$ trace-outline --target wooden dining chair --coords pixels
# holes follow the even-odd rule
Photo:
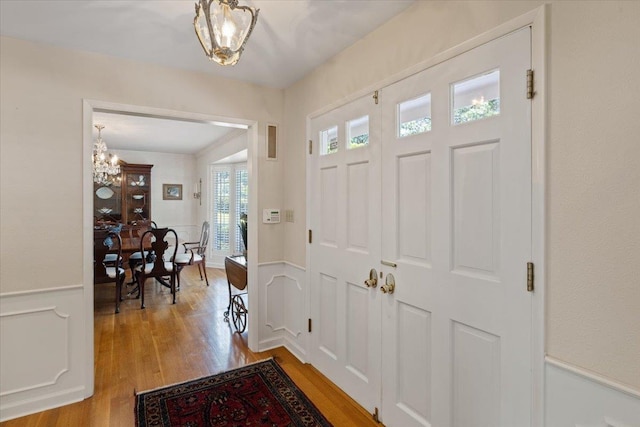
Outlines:
[[[209,224],[206,220],[202,226],[200,238],[199,242],[185,242],[183,245],[185,252],[176,255],[175,262],[177,269],[178,288],[180,285],[180,272],[185,266],[192,265],[197,265],[201,281],[203,278],[203,274],[207,286],[209,286],[206,270],[206,249],[208,244],[210,229]]]
[[[131,239],[140,239],[146,230],[158,228],[154,221],[144,220],[132,222],[128,227],[129,237]],[[135,276],[134,271],[136,266],[142,264],[142,259],[149,257],[150,253],[147,249],[148,243],[144,245],[144,250],[131,253],[128,258],[129,267],[132,274],[132,279],[131,284],[135,283]]]
[[[139,289],[139,295],[141,298],[141,308],[145,309],[144,296],[144,289],[145,281],[149,278],[154,278],[162,285],[170,288],[174,305],[176,302],[176,268],[174,264],[171,260],[175,259],[178,243],[178,238],[175,230],[167,228],[157,228],[145,231],[140,239],[140,253],[144,252],[145,241],[150,240],[151,256],[145,258],[145,262],[135,267],[134,272]],[[166,283],[166,278],[169,278],[169,284]]]
[[[120,303],[122,300],[122,287],[125,277],[125,271],[122,267],[122,243],[120,235],[114,231],[104,230],[96,230],[94,233],[94,284],[110,283],[114,282],[116,286],[115,309],[115,313],[119,313],[120,309]]]

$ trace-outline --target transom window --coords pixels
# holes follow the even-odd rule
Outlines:
[[[351,120],[346,123],[347,135],[347,149],[351,149],[356,148],[367,146],[369,143],[369,115],[355,119]]]
[[[319,135],[320,145],[320,154],[323,155],[334,153],[338,151],[338,128],[339,127],[335,126],[328,129],[320,131]]]
[[[452,84],[452,100],[453,98],[452,124],[456,125],[486,118],[500,114],[500,70],[493,70],[486,73]]]
[[[431,129],[431,94],[428,93],[419,97],[403,102],[397,105],[398,113],[398,137],[405,137],[430,131]]]

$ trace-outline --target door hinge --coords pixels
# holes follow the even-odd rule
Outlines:
[[[379,411],[377,407],[375,407],[374,410],[373,414],[372,412],[372,417],[375,422],[377,423],[381,422],[379,420]]]
[[[527,265],[527,291],[529,292],[533,292],[534,290],[534,265],[532,262],[528,262]]]
[[[308,320],[308,332],[311,333],[312,331],[312,320],[310,317]]]
[[[309,140],[309,153],[311,156],[312,152],[312,140]]]
[[[526,97],[527,99],[531,99],[533,98],[535,94],[534,87],[534,73],[532,69],[528,69],[526,73],[526,84],[527,88]]]
[[[312,242],[312,230],[308,230],[308,243],[311,244]]]
[[[379,93],[376,89],[376,91],[374,91],[373,98],[374,100],[376,105],[378,105],[379,101]]]

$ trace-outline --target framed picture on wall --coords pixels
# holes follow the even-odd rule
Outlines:
[[[182,184],[163,184],[163,200],[182,200],[183,196],[182,195]]]

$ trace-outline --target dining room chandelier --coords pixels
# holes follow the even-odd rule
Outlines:
[[[104,185],[110,183],[110,176],[117,175],[120,173],[120,167],[118,163],[117,155],[107,154],[107,146],[101,136],[101,131],[106,126],[97,124],[93,126],[98,130],[98,136],[93,145],[93,182]]]
[[[196,34],[208,58],[223,66],[230,65],[235,65],[238,61],[246,43],[254,28],[257,21],[259,10],[251,7],[238,5],[238,0],[200,0],[195,4],[196,10],[196,15],[194,19],[194,26]]]

